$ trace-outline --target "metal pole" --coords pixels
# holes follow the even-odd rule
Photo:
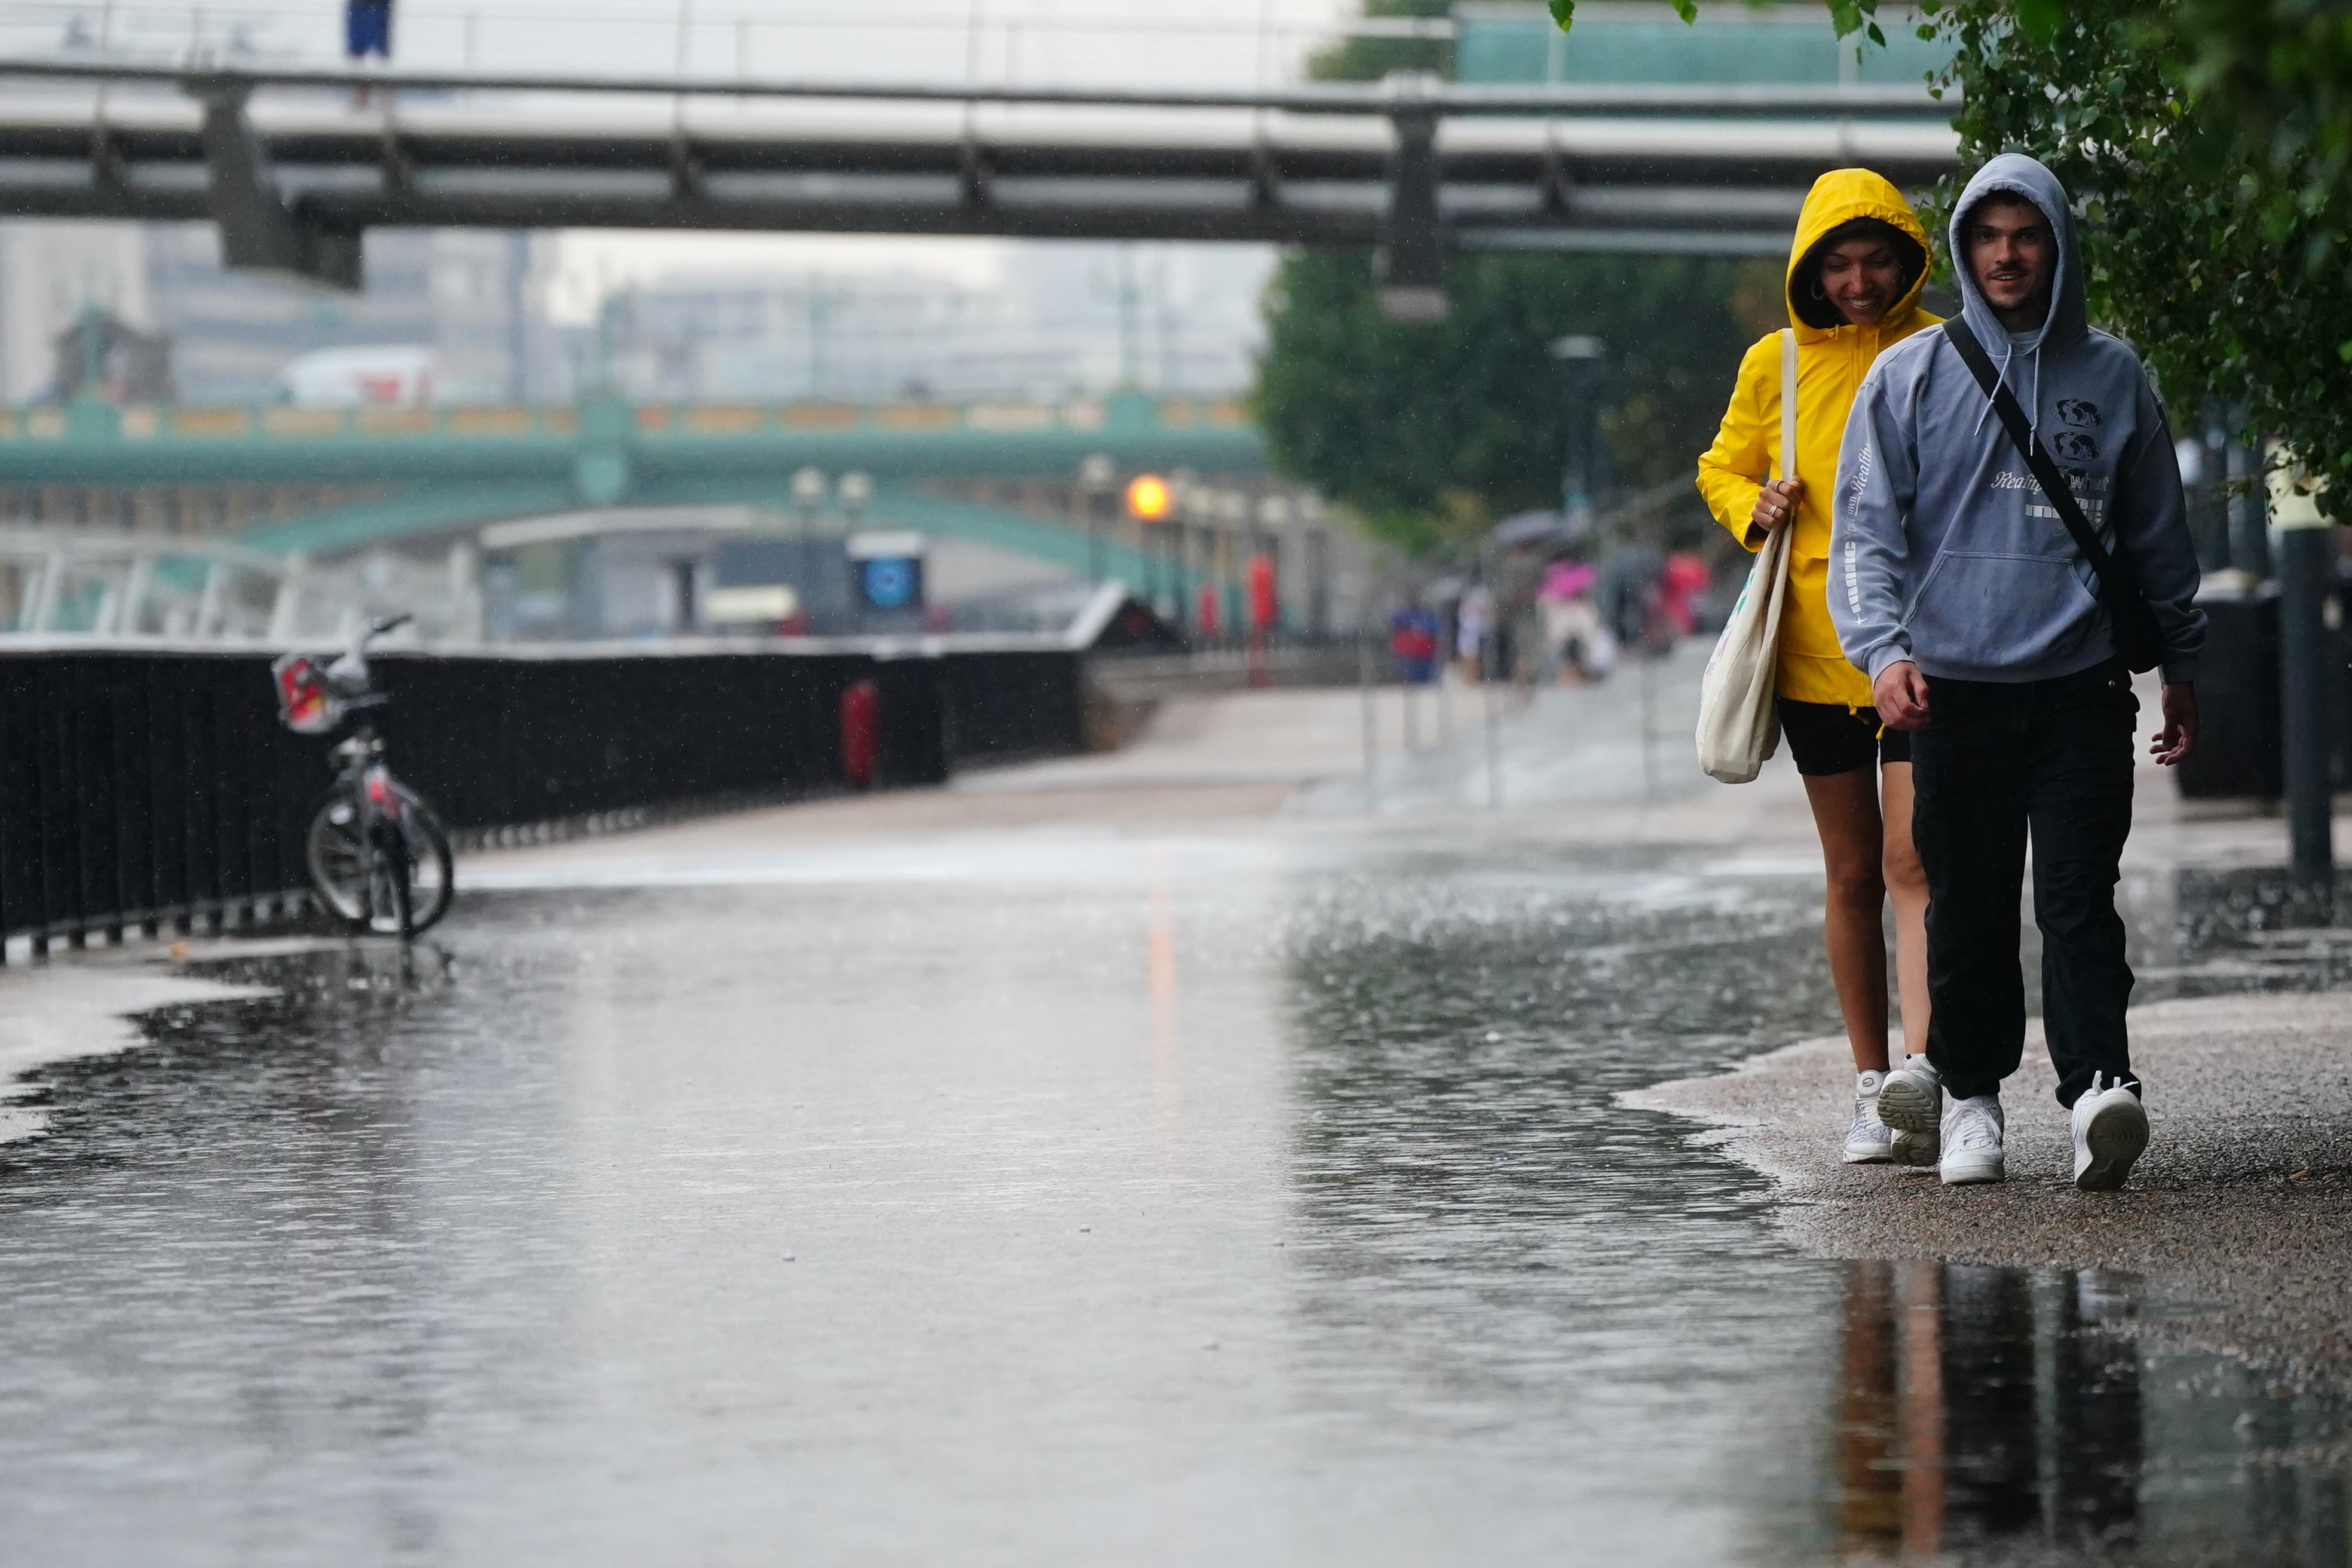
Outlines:
[[[1500,663],[1498,658],[1490,657],[1487,647],[1494,634],[1490,631],[1482,641],[1479,664],[1481,698],[1483,710],[1488,805],[1490,810],[1499,810],[1502,804],[1502,790],[1499,763],[1498,739],[1494,691],[1496,683],[1489,665]]]
[[[1360,627],[1357,635],[1359,676],[1362,732],[1365,795],[1368,811],[1375,805],[1375,767],[1377,756],[1377,726],[1372,674],[1372,644],[1369,633]]]
[[[1640,658],[1641,740],[1644,800],[1654,797],[1656,784],[1654,739],[1654,669],[1656,657],[1644,651]]]
[[[2280,586],[2283,759],[2292,876],[2299,882],[2329,888],[2333,881],[2331,746],[2329,632],[2325,621],[2327,600],[2334,586],[2335,529],[2305,502],[2310,515],[2280,519],[2277,561]]]

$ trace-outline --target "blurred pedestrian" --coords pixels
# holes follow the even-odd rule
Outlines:
[[[1601,575],[1593,565],[1561,560],[1548,568],[1538,595],[1548,671],[1553,679],[1565,684],[1579,684],[1603,679],[1614,667],[1617,643],[1592,596]]]
[[[372,60],[389,64],[392,43],[393,0],[346,0],[345,25],[347,56],[354,71],[366,68]],[[353,107],[365,108],[371,100],[371,88],[363,83],[353,88]]]
[[[1961,320],[1905,343],[1874,367],[1856,399],[1839,464],[1833,614],[1844,652],[1874,679],[1877,710],[1894,732],[1911,731],[1919,789],[1915,830],[1929,892],[1928,964],[1934,1007],[1927,1053],[1890,1077],[1879,1097],[1882,1118],[1903,1130],[1941,1127],[1945,1183],[1999,1181],[2005,1176],[2005,1121],[1998,1089],[2021,1060],[2026,1008],[2019,959],[2021,889],[2029,842],[2042,955],[2042,1007],[2061,1104],[2072,1108],[2075,1185],[2095,1191],[2123,1185],[2149,1133],[2129,1058],[2125,1014],[2133,980],[2114,895],[2133,806],[2133,669],[2162,665],[2162,723],[2150,748],[2158,764],[2176,763],[2192,750],[2199,727],[2194,679],[2206,629],[2178,463],[2165,416],[2132,349],[2086,323],[2084,274],[2068,195],[2050,170],[2028,156],[2003,153],[1977,172],[1954,209],[1949,237],[1964,305]]]
[[[1693,552],[1683,551],[1668,553],[1662,572],[1659,602],[1660,612],[1675,637],[1690,636],[1698,628],[1697,602],[1711,586],[1711,574],[1704,559]]]
[[[393,0],[346,0],[346,45],[348,57],[356,68],[373,57],[388,62],[392,46]]]
[[[1390,646],[1400,680],[1408,685],[1428,684],[1435,679],[1440,658],[1442,626],[1434,609],[1412,603],[1396,610],[1390,619]]]
[[[1495,611],[1494,595],[1483,583],[1475,583],[1465,589],[1457,604],[1455,616],[1455,654],[1465,680],[1475,682],[1484,679],[1487,644],[1494,633]]]
[[[1882,1122],[1877,1104],[1889,1064],[1887,963],[1882,920],[1890,899],[1895,910],[1896,963],[1906,1052],[1924,1051],[1930,1028],[1925,931],[1926,884],[1912,841],[1912,770],[1907,733],[1882,727],[1868,679],[1845,659],[1826,603],[1832,525],[1829,485],[1763,477],[1792,469],[1780,452],[1782,334],[1775,331],[1748,349],[1715,445],[1699,461],[1698,485],[1715,516],[1750,552],[1783,526],[1794,530],[1775,668],[1777,717],[1808,796],[1826,868],[1825,948],[1857,1074],[1844,1160],[1931,1167],[1938,1155],[1933,1128],[1896,1134]],[[1784,290],[1796,345],[1796,474],[1831,476],[1856,390],[1879,353],[1936,322],[1917,303],[1928,260],[1927,232],[1898,190],[1874,172],[1843,168],[1820,177],[1801,207]]]

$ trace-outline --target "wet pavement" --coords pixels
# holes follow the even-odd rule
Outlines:
[[[1325,805],[1274,819],[932,827],[737,843],[714,827],[488,864],[434,942],[206,958],[194,972],[277,992],[145,1014],[142,1045],[35,1073],[46,1135],[0,1147],[0,1537],[9,1560],[45,1563],[1798,1563],[1880,1561],[2346,1563],[2352,1436],[2341,1394],[2145,1331],[2205,1308],[2158,1276],[1815,1258],[1782,1235],[1768,1180],[1621,1094],[1822,1034],[1836,1015],[1818,956],[1819,873],[1750,846],[1597,841],[1436,811],[1370,829]],[[2260,880],[2141,868],[2131,881],[2137,958],[2177,994],[2332,984],[2333,946],[2273,942]],[[1561,779],[1639,778],[1620,752]],[[1422,766],[1442,792],[1476,765],[1438,758]]]

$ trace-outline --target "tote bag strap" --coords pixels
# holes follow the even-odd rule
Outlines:
[[[1798,478],[1797,452],[1798,403],[1798,345],[1794,329],[1783,329],[1780,333],[1781,362],[1780,408],[1781,419],[1780,479]]]

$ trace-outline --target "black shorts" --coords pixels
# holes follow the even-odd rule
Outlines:
[[[1825,776],[1854,772],[1875,761],[1881,765],[1911,762],[1910,734],[1885,727],[1874,709],[1851,710],[1842,705],[1804,702],[1776,697],[1776,707],[1783,736],[1801,775]]]

